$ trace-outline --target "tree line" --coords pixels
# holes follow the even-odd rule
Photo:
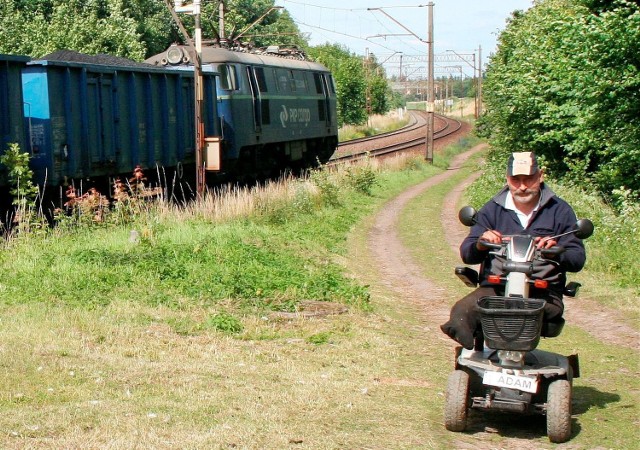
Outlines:
[[[139,61],[163,51],[175,42],[183,42],[183,37],[173,20],[167,7],[167,0],[3,0],[0,4],[0,53],[25,55],[38,58],[58,50],[67,49],[89,54],[107,54],[124,57]],[[202,1],[201,23],[203,39],[220,43],[223,39],[256,47],[274,45],[299,48],[332,70],[336,82],[339,102],[338,113],[339,124],[364,124],[368,114],[385,113],[391,106],[392,93],[382,67],[374,60],[367,60],[334,43],[312,48],[301,33],[286,9],[273,9],[275,0],[225,0],[224,30],[220,30],[219,2]],[[193,18],[187,15],[180,15],[188,31],[193,29]]]
[[[497,52],[490,58],[484,83],[484,115],[477,126],[481,135],[488,138],[495,149],[491,157],[503,161],[505,152],[533,150],[541,156],[552,175],[573,181],[583,186],[591,186],[612,201],[638,201],[640,193],[640,178],[637,174],[640,164],[640,2],[624,0],[539,0],[527,11],[515,12],[499,37]]]

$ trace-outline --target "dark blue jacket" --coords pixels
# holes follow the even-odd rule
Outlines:
[[[469,235],[465,238],[460,247],[460,251],[463,262],[467,264],[479,264],[483,263],[481,280],[485,279],[488,274],[500,272],[494,267],[495,256],[486,251],[477,250],[476,243],[485,230],[492,229],[499,231],[504,235],[512,235],[525,234],[533,236],[553,236],[574,229],[576,222],[576,216],[572,208],[542,182],[540,206],[531,219],[526,229],[523,228],[514,211],[508,210],[504,207],[508,192],[506,186],[481,208],[477,215],[477,224],[471,227]],[[562,293],[566,280],[565,272],[579,272],[583,267],[586,260],[585,249],[581,239],[577,238],[573,233],[557,239],[559,245],[567,250],[556,259],[557,262],[543,278],[551,280],[551,289],[558,293]]]

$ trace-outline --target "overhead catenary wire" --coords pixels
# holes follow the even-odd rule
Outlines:
[[[380,29],[386,34],[392,34],[393,30],[371,11],[366,8],[340,8],[293,0],[280,0],[276,2],[285,7],[297,25],[324,32],[320,35],[329,37],[327,33],[359,40],[373,46],[393,52],[397,52],[410,50],[420,54],[424,50],[413,47],[410,42],[399,40],[400,46],[396,45],[382,44],[373,39],[367,39],[366,33],[353,34],[354,24],[358,23],[361,30],[363,23],[371,24],[370,29]],[[343,21],[332,18],[326,12],[349,13],[349,19]],[[345,22],[345,30],[340,30],[334,25]],[[405,6],[399,5],[388,8],[414,8],[418,6]],[[287,6],[295,5],[303,8],[302,17],[299,8],[287,8]],[[307,14],[309,8],[317,9],[317,12]],[[329,20],[333,26],[325,25]],[[313,20],[306,20],[312,16]]]

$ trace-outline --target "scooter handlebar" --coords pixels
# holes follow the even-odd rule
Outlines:
[[[567,250],[562,246],[557,246],[557,245],[552,247],[543,249],[540,250],[540,254],[545,258],[553,258],[558,256],[565,252]]]
[[[488,248],[495,250],[500,250],[503,248],[503,244],[498,244],[482,240],[477,241],[482,245]]]

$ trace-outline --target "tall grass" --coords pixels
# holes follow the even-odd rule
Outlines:
[[[151,306],[163,306],[178,310],[199,307],[213,308],[219,316],[230,306],[237,313],[270,310],[294,310],[303,299],[345,303],[361,308],[368,308],[369,295],[366,288],[343,275],[341,266],[335,261],[335,243],[358,220],[380,170],[373,161],[362,164],[343,167],[336,170],[316,170],[301,178],[286,178],[254,188],[222,188],[208,192],[204,197],[186,205],[171,203],[162,198],[154,200],[129,199],[103,211],[103,204],[89,203],[103,212],[98,220],[93,209],[81,209],[61,219],[60,226],[47,230],[24,227],[21,232],[7,235],[0,258],[0,288],[5,304],[43,303],[68,305],[83,308],[103,307],[122,300],[132,301]]]

